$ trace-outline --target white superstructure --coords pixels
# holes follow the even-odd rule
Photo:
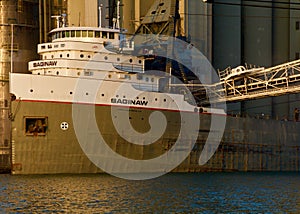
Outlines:
[[[18,100],[28,101],[49,102],[59,102],[68,103],[79,102],[88,103],[92,101],[98,105],[111,105],[134,106],[162,110],[170,110],[200,112],[212,113],[210,109],[205,109],[193,106],[186,102],[184,95],[180,94],[160,93],[160,78],[169,78],[145,73],[145,60],[143,56],[135,56],[123,53],[125,49],[129,50],[134,48],[134,42],[126,40],[120,29],[83,27],[60,27],[49,32],[53,42],[38,44],[38,52],[42,59],[29,62],[29,71],[33,74],[21,74],[13,73],[10,75],[11,81],[11,93],[15,95]],[[102,85],[101,90],[93,91],[75,91],[78,85],[78,81],[83,79],[91,82],[88,83]],[[225,113],[222,111],[213,110],[217,113]],[[141,96],[134,96],[137,94],[141,94]]]

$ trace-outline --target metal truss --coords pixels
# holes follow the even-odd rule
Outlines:
[[[258,67],[240,66],[234,69],[228,68],[222,71],[219,71],[220,82],[200,88],[198,91],[194,91],[196,96],[200,96],[206,93],[206,99],[201,103],[230,102],[261,98],[271,96],[278,96],[290,93],[300,93],[300,60],[296,60],[291,62],[268,68]],[[192,86],[196,89],[195,85]]]

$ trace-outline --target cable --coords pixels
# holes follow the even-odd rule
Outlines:
[[[221,2],[214,1],[210,3],[214,5],[216,4],[219,5],[239,6],[242,7],[251,7],[262,8],[277,9],[294,10],[300,10],[300,7],[299,8],[293,7],[289,7],[277,6],[273,5],[271,6],[265,5],[249,4],[239,3]],[[253,1],[251,2],[261,3],[279,3],[283,4],[283,2],[275,2],[265,1],[261,0],[263,1]],[[295,4],[300,6],[300,4],[300,3],[295,3]],[[250,2],[252,1],[250,0],[244,0],[246,1]],[[288,4],[290,5],[290,3],[285,3]]]
[[[198,16],[215,17],[223,17],[236,18],[240,18],[241,16],[242,15],[237,15],[221,14],[212,14],[196,13],[180,13],[186,16]],[[273,15],[268,16],[258,15],[244,15],[241,17],[250,18],[260,18],[273,19],[275,18],[271,16]],[[289,19],[300,19],[300,13],[299,16],[290,16],[292,17],[286,16],[276,16],[276,18]]]

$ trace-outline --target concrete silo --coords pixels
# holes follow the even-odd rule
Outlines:
[[[38,2],[33,0],[29,1],[23,0],[7,0],[5,1],[0,1],[0,83],[1,81],[0,88],[0,171],[4,171],[10,169],[10,137],[11,133],[10,126],[11,114],[18,109],[10,109],[10,101],[11,97],[9,93],[9,72],[27,73],[27,62],[32,59],[36,58],[36,44],[38,40]]]

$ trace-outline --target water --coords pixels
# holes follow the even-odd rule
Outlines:
[[[170,174],[156,179],[145,181],[128,181],[105,175],[48,175],[22,176],[0,175],[0,213],[7,213],[237,213],[300,213],[300,173],[202,173],[200,174]]]

